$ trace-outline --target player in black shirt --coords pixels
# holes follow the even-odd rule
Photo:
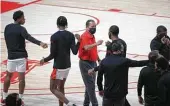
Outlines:
[[[51,75],[50,85],[50,89],[53,94],[60,100],[59,102],[59,106],[63,106],[63,103],[67,104],[69,106],[73,106],[75,105],[70,102],[69,102],[67,98],[65,98],[64,93],[64,85],[70,69],[71,67],[70,53],[70,49],[71,49],[73,54],[76,55],[78,51],[80,43],[79,44],[80,36],[78,35],[76,35],[76,37],[78,40],[77,44],[75,44],[75,39],[74,35],[70,32],[66,30],[67,26],[67,20],[64,16],[60,16],[57,20],[57,25],[59,29],[59,31],[58,31],[51,36],[51,45],[50,54],[49,56],[45,58],[40,61],[40,64],[42,64],[51,60],[54,59],[53,71]]]
[[[123,45],[121,45],[121,52],[122,50],[121,54],[122,52],[121,56],[126,57],[127,45],[125,41],[120,38],[119,38],[118,34],[119,36],[119,27],[116,25],[112,25],[109,29],[109,33],[108,36],[109,34],[109,39],[113,40],[111,41],[113,42],[107,41],[106,44],[107,47],[106,56],[108,56],[112,53],[110,53],[111,47],[110,45],[115,42],[118,42]],[[130,104],[126,98],[125,102],[125,106],[130,106]],[[128,68],[127,69],[128,71]]]
[[[160,71],[161,73],[161,78],[159,80],[158,84],[158,88],[160,96],[161,102],[162,102],[160,106],[170,106],[170,70],[168,70],[168,63],[167,58],[166,60],[163,56],[158,58],[157,58],[155,63],[156,71]]]
[[[5,100],[7,96],[7,93],[10,85],[10,81],[13,72],[17,71],[19,76],[19,97],[21,100],[24,92],[25,84],[25,73],[27,65],[27,59],[26,59],[28,56],[25,46],[26,47],[25,43],[25,39],[44,48],[47,48],[48,46],[47,44],[43,43],[31,36],[23,26],[20,25],[23,25],[25,23],[25,19],[24,14],[22,11],[17,11],[13,13],[13,18],[15,22],[7,25],[5,28],[4,35],[7,48],[8,54],[7,71],[7,75],[5,79],[3,93],[3,100]]]
[[[118,42],[123,45],[120,46],[122,46],[121,50],[122,52],[122,56],[125,57],[126,57],[127,45],[125,41],[120,38],[119,38],[118,34],[119,36],[119,27],[115,25],[113,25],[109,28],[109,32],[108,36],[109,34],[109,39],[113,40],[111,41],[113,42],[107,41],[106,44],[107,47],[106,56],[109,56],[111,48],[111,44],[115,42]]]

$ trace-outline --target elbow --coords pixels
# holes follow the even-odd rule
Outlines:
[[[77,55],[78,51],[76,51],[72,53],[75,55]]]
[[[75,55],[77,55],[78,51],[78,49],[72,49],[72,53]]]

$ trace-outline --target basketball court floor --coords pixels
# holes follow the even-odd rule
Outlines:
[[[170,1],[168,0],[103,0],[90,0],[92,1],[84,0],[5,0],[1,1],[2,6],[1,11],[1,78],[1,91],[2,91],[4,79],[6,74],[6,61],[7,57],[6,46],[4,40],[4,29],[6,25],[13,22],[12,17],[14,11],[19,10],[24,11],[26,20],[25,26],[30,34],[36,38],[49,44],[50,44],[50,36],[58,30],[56,24],[57,17],[62,15],[67,17],[68,21],[68,30],[74,33],[82,34],[85,28],[85,23],[88,19],[92,19],[96,21],[97,25],[97,31],[95,35],[96,39],[99,40],[101,39],[105,41],[109,40],[108,37],[108,30],[111,25],[118,25],[120,29],[120,38],[124,39],[127,43],[127,47],[128,57],[132,59],[141,60],[147,59],[147,55],[150,51],[150,42],[156,35],[156,29],[158,25],[162,25],[166,26],[168,30],[168,35],[170,32]],[[43,49],[27,41],[26,42],[27,48],[29,56],[29,68],[26,73],[26,86],[24,99],[26,106],[58,106],[58,102],[57,98],[53,96],[49,89],[49,84],[50,76],[52,69],[52,65],[53,61],[51,61],[44,66],[40,66],[37,64],[42,57],[46,57],[49,53],[49,49]],[[84,98],[84,89],[85,89],[80,72],[78,62],[79,60],[77,55],[71,55],[71,59],[72,65],[65,87],[66,91],[66,96],[71,102],[75,103],[79,106],[82,106]],[[137,82],[139,74],[141,68],[131,68],[129,71],[129,93],[127,97],[132,106],[140,106],[138,102],[137,95]],[[11,82],[11,86],[9,92],[18,92],[18,78],[15,72]],[[104,59],[106,48],[104,43],[103,45],[99,46],[98,51],[100,57]],[[99,102],[99,106],[101,106],[102,102],[102,98],[98,94],[98,90],[96,85],[96,92]]]

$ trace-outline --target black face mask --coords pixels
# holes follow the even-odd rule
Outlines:
[[[90,28],[89,31],[92,35],[95,34],[96,30],[96,28]]]
[[[162,38],[168,34],[165,32],[161,32],[163,33],[159,33],[158,32],[157,37],[161,39]]]

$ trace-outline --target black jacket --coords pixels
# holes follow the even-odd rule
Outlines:
[[[146,103],[151,104],[156,104],[160,103],[160,99],[158,93],[158,89],[157,84],[159,80],[160,76],[161,78],[161,74],[160,72],[156,72],[155,69],[154,64],[151,64],[151,63],[146,67],[142,68],[141,72],[140,73],[138,81],[138,96],[141,96],[142,92],[142,88],[144,85],[144,98]]]
[[[160,97],[163,103],[163,105],[161,106],[170,106],[170,72],[165,72],[161,77],[158,83],[158,87],[160,91]]]
[[[100,66],[97,67],[93,70],[97,70],[99,71],[98,74],[97,83],[99,91],[103,90],[103,84],[102,86],[103,77],[103,73],[104,75],[105,80],[104,87],[104,97],[115,100],[118,100],[124,97],[125,97],[128,92],[128,68],[131,67],[138,67],[143,66],[148,64],[148,61],[136,61],[132,60],[116,55],[112,55],[108,56],[102,60]]]

